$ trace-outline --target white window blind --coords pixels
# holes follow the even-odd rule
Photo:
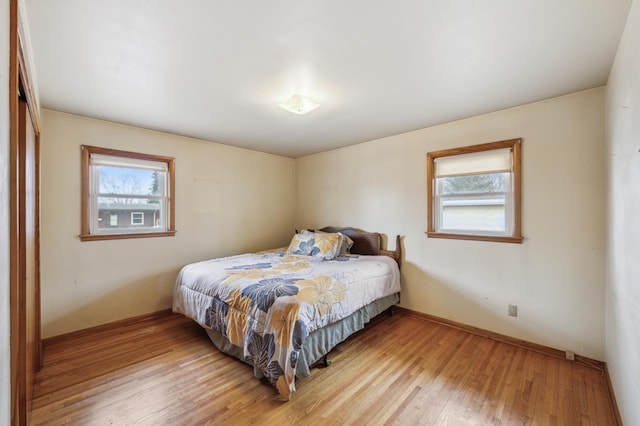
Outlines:
[[[510,148],[506,148],[475,153],[455,155],[436,158],[434,161],[434,175],[436,178],[446,176],[461,176],[473,174],[508,172],[512,170],[512,157]]]
[[[90,165],[95,166],[106,166],[121,167],[141,169],[151,170],[165,172],[168,170],[168,165],[164,162],[144,160],[140,159],[123,157],[119,157],[92,153],[90,156]]]

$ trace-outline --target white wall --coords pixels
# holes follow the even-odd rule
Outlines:
[[[622,418],[626,425],[637,424],[640,420],[640,304],[640,83],[640,1],[636,0],[632,5],[627,23],[609,79],[607,94],[607,132],[608,194],[606,324],[606,358]]]
[[[9,99],[8,91],[9,83],[9,0],[0,0],[0,425],[8,425],[10,421],[10,404],[11,400],[10,385],[10,348],[9,285],[9,185],[8,179],[9,175],[8,165],[9,155]]]
[[[401,305],[409,309],[434,315],[551,347],[571,350],[588,357],[604,360],[604,229],[605,177],[603,156],[605,151],[604,87],[546,101],[411,132],[302,158],[296,161],[296,227],[351,226],[385,233],[392,243],[396,233],[404,236],[405,261],[403,265]],[[431,239],[426,237],[426,152],[507,139],[523,137],[523,244]],[[507,317],[507,304],[519,305],[519,318]]]
[[[287,245],[293,231],[294,160],[287,158],[48,110],[42,110],[42,310],[43,338],[171,307],[173,285],[180,267],[190,262],[237,253]],[[80,148],[82,144],[176,157],[176,222],[177,236],[173,237],[80,242]]]

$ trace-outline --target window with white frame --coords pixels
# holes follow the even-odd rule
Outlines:
[[[142,212],[132,212],[131,215],[131,224],[134,225],[144,225],[144,213]]]
[[[427,233],[429,237],[509,242],[522,243],[520,213],[520,149],[521,139],[510,140],[427,153],[428,193],[428,222]]]
[[[82,146],[82,191],[83,203],[81,240],[85,241],[90,240],[124,238],[134,238],[158,236],[170,236],[175,234],[174,221],[174,158],[88,146]]]

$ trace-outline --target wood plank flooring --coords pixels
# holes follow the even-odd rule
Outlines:
[[[299,381],[291,402],[279,402],[275,387],[253,378],[252,367],[218,352],[199,326],[182,316],[170,315],[70,340],[59,340],[45,346],[43,370],[37,375],[31,423],[35,425],[200,425],[206,424],[329,425],[444,425],[453,426],[486,425],[611,425],[616,423],[609,401],[604,377],[601,371],[482,337],[403,313],[396,313],[392,317],[381,315],[363,331],[344,342],[331,352],[331,367],[313,369],[310,377]]]

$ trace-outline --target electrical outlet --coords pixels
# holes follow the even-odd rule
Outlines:
[[[513,317],[517,317],[518,315],[518,309],[517,305],[508,305],[508,315]]]
[[[574,361],[575,359],[575,353],[573,351],[567,350],[565,352],[565,356],[567,360]]]

